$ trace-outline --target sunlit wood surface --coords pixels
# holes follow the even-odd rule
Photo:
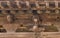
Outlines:
[[[35,38],[35,36],[33,32],[22,32],[18,33],[0,33],[0,38]],[[39,33],[37,34],[39,38],[60,38],[60,32],[41,32],[43,33]]]

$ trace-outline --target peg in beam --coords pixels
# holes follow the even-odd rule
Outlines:
[[[7,16],[7,20],[9,23],[13,23],[14,21],[14,15],[12,14],[8,14]]]

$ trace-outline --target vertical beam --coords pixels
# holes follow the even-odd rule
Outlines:
[[[39,7],[38,1],[34,4],[36,4],[37,10],[40,10],[40,5]]]
[[[22,8],[19,6],[19,1],[16,1],[18,8]]]
[[[10,3],[11,2],[7,1],[7,6],[8,4],[9,8],[11,8]]]
[[[29,1],[26,1],[26,4],[29,8]]]
[[[37,12],[39,14],[41,14],[40,9],[40,7],[37,0],[36,5],[37,9],[38,7]],[[38,11],[38,9],[39,9],[39,10]]]
[[[46,7],[49,7],[49,2],[46,1]]]
[[[58,8],[58,2],[56,0],[55,3],[56,8]]]
[[[0,2],[0,9],[1,7],[1,0]]]
[[[56,0],[55,3],[56,9],[57,7],[58,9],[58,2]],[[59,12],[59,10],[57,9],[56,10],[57,15]]]
[[[49,7],[49,2],[46,1],[46,13],[50,13],[50,11],[48,11]]]
[[[0,5],[3,10],[3,5],[2,7],[1,2],[0,0]]]

